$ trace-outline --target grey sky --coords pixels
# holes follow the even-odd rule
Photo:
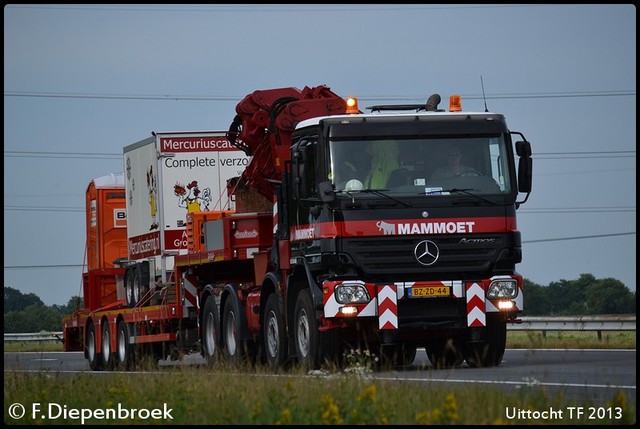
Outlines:
[[[226,130],[233,119],[237,102],[256,89],[326,85],[339,95],[360,97],[361,106],[384,103],[417,103],[437,92],[447,101],[450,94],[462,94],[464,110],[483,111],[481,75],[490,110],[504,114],[511,129],[522,132],[532,142],[534,163],[533,193],[517,213],[524,244],[524,259],[517,269],[526,278],[541,285],[560,280],[574,280],[584,273],[621,280],[630,290],[636,290],[636,11],[632,4],[601,5],[161,5],[4,5],[4,285],[39,295],[46,304],[66,304],[72,295],[80,295],[85,233],[83,195],[91,178],[122,170],[122,148],[157,131]]]

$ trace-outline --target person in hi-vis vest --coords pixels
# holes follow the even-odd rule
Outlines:
[[[375,141],[370,143],[366,150],[371,156],[371,169],[365,180],[364,186],[368,189],[382,189],[387,186],[387,182],[392,172],[399,168],[398,156],[399,152],[397,142],[393,141]]]

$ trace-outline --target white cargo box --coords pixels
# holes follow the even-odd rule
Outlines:
[[[126,196],[128,249],[130,260],[151,260],[158,277],[173,269],[173,255],[186,253],[187,241],[185,226],[187,213],[200,211],[223,210],[235,210],[234,204],[228,196],[226,187],[228,179],[241,175],[249,161],[244,152],[229,143],[225,131],[203,131],[199,132],[158,132],[147,138],[124,148],[124,172]]]

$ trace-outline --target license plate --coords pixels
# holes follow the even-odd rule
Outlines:
[[[413,287],[408,290],[408,298],[419,298],[442,297],[449,297],[451,292],[449,286],[422,286],[418,287]]]

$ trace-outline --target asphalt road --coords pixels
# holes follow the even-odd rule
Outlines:
[[[536,386],[544,388],[551,394],[563,393],[566,399],[580,401],[590,400],[603,406],[612,399],[616,392],[622,391],[631,403],[636,401],[636,350],[522,349],[508,349],[501,364],[493,368],[471,368],[465,365],[454,369],[434,369],[430,364],[423,349],[419,349],[415,361],[410,367],[389,371],[374,372],[371,376],[379,379],[394,380],[413,383],[475,385],[497,386],[514,391],[529,386]],[[11,371],[72,373],[91,372],[86,360],[81,352],[4,352],[4,372]],[[171,366],[180,365],[196,365],[204,363],[200,356],[187,356],[185,360],[176,362],[161,361],[157,371],[162,371]],[[110,372],[99,372],[94,374],[108,377]]]

